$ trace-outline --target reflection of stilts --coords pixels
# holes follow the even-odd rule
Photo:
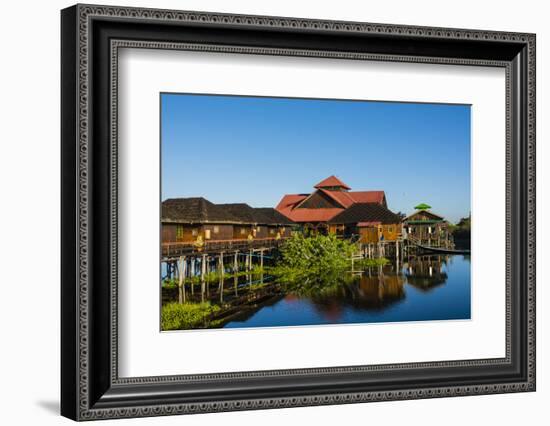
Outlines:
[[[219,283],[220,303],[221,302],[223,302],[223,293],[224,289],[223,288],[223,275],[220,274]]]

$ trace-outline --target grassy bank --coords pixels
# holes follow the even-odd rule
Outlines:
[[[174,302],[162,306],[161,315],[161,329],[165,331],[168,330],[177,330],[197,328],[205,328],[216,325],[214,323],[207,318],[221,309],[219,306],[210,304],[209,302],[197,303],[185,303],[181,304]]]

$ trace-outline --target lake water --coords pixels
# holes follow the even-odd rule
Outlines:
[[[333,324],[368,323],[412,321],[471,319],[470,257],[461,255],[430,255],[411,258],[397,270],[395,265],[373,268],[351,274],[346,279],[346,283],[339,283],[329,288],[319,286],[323,290],[291,291],[282,283],[271,282],[263,288],[251,287],[247,295],[247,281],[240,279],[234,295],[244,294],[242,305],[240,301],[232,307],[231,314],[219,326],[226,328],[275,327]],[[225,295],[231,283],[224,283]],[[254,303],[250,303],[251,296],[256,298]],[[219,296],[211,295],[213,302]]]

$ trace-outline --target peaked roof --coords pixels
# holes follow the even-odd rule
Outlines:
[[[272,208],[254,208],[245,203],[215,204],[201,197],[196,197],[192,198],[178,198],[165,200],[162,204],[162,212],[161,216],[163,222],[189,223],[227,223],[250,224],[260,224],[267,225],[274,224],[283,225],[292,224],[292,221],[282,214]]]
[[[384,191],[346,191],[332,190],[324,188],[316,188],[315,192],[311,194],[288,194],[284,196],[276,207],[276,210],[295,222],[324,222],[329,220],[351,206],[357,203],[377,203],[384,207],[387,207]],[[333,200],[337,204],[333,207],[313,208],[302,207],[301,205],[316,192],[323,194]],[[319,184],[321,184],[330,179],[329,178]]]
[[[222,208],[202,197],[195,197],[191,198],[178,198],[168,199],[162,202],[161,213],[161,217],[162,221],[173,222],[196,223],[229,222],[243,222],[240,218],[234,215],[227,209]]]
[[[417,210],[402,220],[405,222],[409,220],[415,216],[421,214],[427,214],[431,216],[435,219],[441,221],[445,220],[443,216],[437,214],[429,210]]]
[[[401,222],[401,218],[380,204],[378,203],[356,203],[351,206],[328,221],[329,223],[338,224],[347,224],[365,222],[379,222],[383,224],[398,224]]]
[[[323,188],[319,188],[318,191],[322,192],[335,201],[344,208],[347,208],[355,202],[352,198],[347,191],[333,191],[327,190]]]
[[[314,186],[314,188],[320,189],[319,188],[341,187],[347,190],[352,189],[344,183],[334,175],[331,175]]]

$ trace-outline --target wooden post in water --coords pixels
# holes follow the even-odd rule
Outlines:
[[[251,248],[249,256],[249,270],[252,270],[252,263],[253,251]]]
[[[399,271],[399,264],[400,260],[399,253],[399,241],[400,240],[396,239],[395,246],[396,264],[396,272],[398,275]]]
[[[224,272],[224,262],[223,258],[224,256],[224,252],[221,252],[219,258],[219,262],[220,276],[222,276],[223,278]]]
[[[238,252],[237,250],[234,254],[234,258],[233,271],[234,274],[238,272]]]
[[[186,261],[185,256],[181,256],[180,258],[178,271],[179,279],[179,286],[182,296],[182,302],[185,303],[186,301],[185,283],[184,282],[185,277]]]
[[[206,265],[207,261],[206,260],[206,254],[202,254],[201,267],[201,301],[204,302],[205,286]]]

